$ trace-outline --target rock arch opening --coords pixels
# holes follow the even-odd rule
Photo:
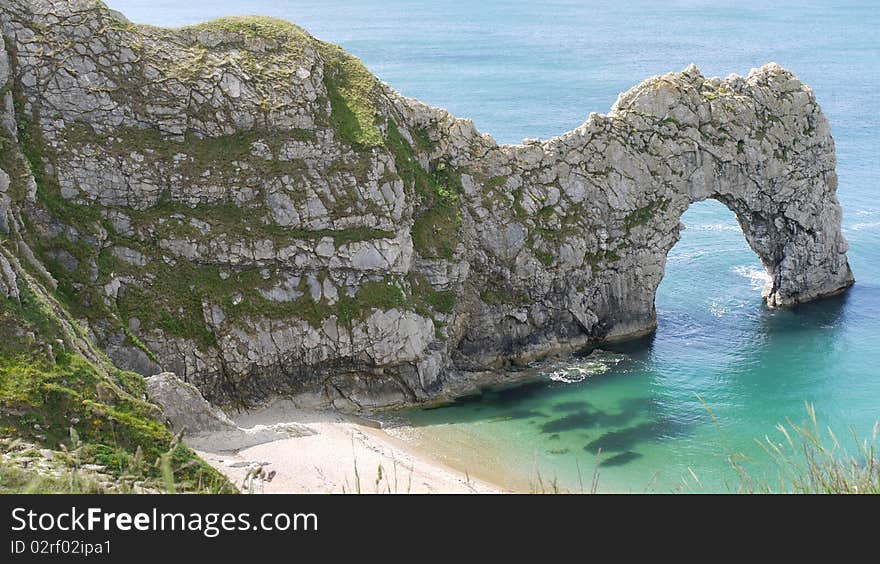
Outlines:
[[[655,294],[655,306],[658,312],[658,327],[662,330],[665,314],[676,315],[680,312],[697,310],[705,314],[719,316],[727,312],[732,305],[748,304],[751,308],[760,302],[760,295],[770,278],[760,259],[749,246],[734,213],[718,200],[708,199],[691,205],[680,218],[683,228],[679,239],[667,253],[664,274]]]

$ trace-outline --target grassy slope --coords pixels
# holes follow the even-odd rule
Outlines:
[[[103,355],[90,347],[86,335],[36,280],[22,269],[17,269],[20,297],[0,300],[0,437],[21,439],[55,451],[71,468],[85,464],[99,464],[113,477],[127,476],[158,489],[175,488],[184,491],[232,491],[225,480],[178,441],[158,419],[160,415],[158,408],[145,400],[145,385],[142,376],[116,369]],[[8,241],[3,241],[3,254],[14,264],[15,259],[6,249]],[[8,468],[2,474],[9,480]],[[45,487],[55,482],[48,478]]]

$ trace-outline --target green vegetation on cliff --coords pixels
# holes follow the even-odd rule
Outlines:
[[[458,174],[443,163],[439,163],[427,171],[420,165],[413,147],[402,137],[396,123],[392,120],[388,122],[387,133],[387,145],[394,155],[398,173],[407,185],[413,186],[418,205],[412,232],[414,248],[425,258],[452,258],[458,243],[461,221],[459,196],[462,191]]]
[[[157,407],[145,401],[145,385],[142,376],[115,369],[105,357],[88,343],[88,337],[75,321],[67,316],[62,306],[42,291],[39,283],[19,270],[19,297],[0,300],[0,439],[23,439],[59,452],[71,451],[70,437],[77,436],[76,464],[99,464],[105,473],[118,478],[123,472],[147,486],[162,489],[165,482],[163,475],[170,467],[176,489],[187,491],[232,491],[225,480],[178,441],[160,421],[161,415]]]
[[[330,120],[336,130],[344,140],[355,147],[366,148],[384,145],[384,139],[376,126],[377,112],[373,99],[377,89],[377,80],[358,59],[346,53],[337,46],[327,43],[321,43],[325,61],[325,72],[324,79],[332,109]]]
[[[194,25],[183,29],[190,29],[199,32],[222,32],[239,36],[246,39],[276,42],[278,46],[288,50],[292,47],[298,47],[306,44],[310,41],[314,41],[308,33],[298,26],[283,19],[264,16],[249,15],[245,16],[231,16],[219,18]]]
[[[666,211],[670,201],[662,197],[654,201],[629,213],[624,219],[624,228],[628,231],[635,227],[648,224],[658,211]]]

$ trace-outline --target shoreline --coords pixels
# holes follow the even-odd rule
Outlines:
[[[416,425],[403,424],[393,415],[397,409],[381,409],[363,414],[356,414],[303,402],[299,398],[276,398],[266,403],[234,415],[221,428],[185,438],[185,442],[203,459],[241,488],[249,466],[258,463],[276,474],[273,480],[257,486],[258,491],[268,493],[359,493],[431,493],[531,493],[543,490],[542,471],[537,465],[527,474],[511,470],[512,464],[494,442],[454,430],[436,429],[425,430]],[[490,384],[475,388],[476,393],[507,388],[545,379],[541,372],[549,366],[545,363],[515,371],[497,371]],[[603,358],[611,353],[595,347],[584,359]],[[419,406],[440,405],[454,401],[443,398]]]
[[[184,439],[203,459],[247,493],[250,489],[241,487],[249,467],[256,463],[261,464],[267,472],[276,471],[272,481],[257,482],[252,486],[253,493],[512,493],[510,489],[501,486],[482,476],[478,477],[467,471],[460,471],[423,449],[383,430],[380,423],[364,418],[336,412],[298,408],[289,400],[276,400],[266,405],[231,418],[244,436],[254,437],[252,441],[239,442],[237,449],[231,451],[228,433],[205,433]]]

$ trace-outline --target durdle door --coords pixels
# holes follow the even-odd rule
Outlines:
[[[501,146],[468,121],[402,96],[375,78],[356,58],[284,21],[259,17],[227,18],[176,30],[134,25],[94,0],[2,0],[0,222],[6,241],[2,270],[18,261],[89,331],[87,335],[117,366],[149,375],[172,370],[215,402],[252,401],[283,393],[351,409],[406,404],[449,395],[493,369],[594,343],[649,332],[655,327],[654,295],[664,271],[667,253],[679,238],[681,214],[694,202],[714,198],[735,212],[747,241],[767,269],[766,303],[771,307],[789,306],[840,292],[853,283],[836,194],[835,151],[829,128],[811,90],[789,71],[770,63],[744,77],[705,78],[695,67],[648,79],[620,96],[607,115],[593,113],[581,127],[550,140]]]

